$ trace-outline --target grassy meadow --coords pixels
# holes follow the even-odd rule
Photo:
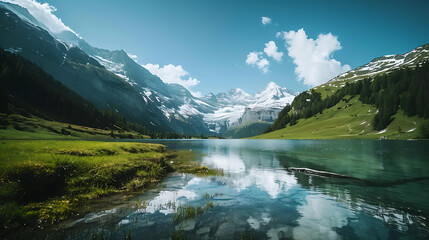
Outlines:
[[[55,121],[51,121],[33,116],[31,117],[27,117],[20,115],[9,115],[0,113],[0,139],[94,139],[129,138],[134,138],[139,139],[150,138],[149,136],[140,134],[133,131],[125,131],[117,127],[117,130],[108,130],[65,123]]]
[[[355,138],[364,139],[377,139],[381,138],[396,139],[412,139],[419,138],[419,131],[418,127],[423,120],[416,116],[412,117],[408,117],[400,110],[393,117],[392,123],[383,131],[375,131],[373,125],[373,120],[377,110],[375,106],[367,104],[363,104],[356,96],[347,101],[341,101],[335,106],[325,110],[321,113],[307,119],[300,119],[296,125],[292,126],[288,124],[285,128],[265,134],[253,137],[255,139],[351,139]]]
[[[142,192],[152,184],[158,182],[169,173],[176,171],[198,175],[217,174],[222,174],[222,172],[198,165],[194,160],[196,155],[189,151],[168,152],[164,146],[159,144],[70,140],[0,140],[0,224],[6,228],[5,234],[25,225],[55,223],[77,214],[81,214],[91,210],[90,205],[91,201],[108,195],[124,193],[128,195],[137,192]]]

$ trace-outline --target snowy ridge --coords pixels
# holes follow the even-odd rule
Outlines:
[[[253,96],[254,101],[247,106],[250,108],[276,108],[283,109],[286,105],[291,103],[295,97],[295,93],[285,88],[279,86],[272,82],[270,82],[267,86],[262,92],[258,93]]]
[[[202,98],[200,100],[211,106],[216,106],[215,110],[211,112],[203,114],[204,116],[204,121],[211,127],[210,130],[220,133],[243,123],[243,116],[245,112],[265,110],[271,115],[275,116],[273,120],[276,118],[279,111],[292,102],[296,95],[294,92],[279,86],[273,82],[269,82],[263,91],[252,95],[245,92],[241,89],[233,89],[225,93],[221,93],[216,95],[212,94],[209,94]],[[258,120],[267,120],[261,116]]]
[[[203,97],[195,97],[185,88],[177,84],[166,84],[159,78],[137,63],[123,50],[112,51],[93,47],[72,31],[63,31],[59,33],[52,33],[45,25],[40,22],[25,9],[17,5],[0,2],[0,6],[4,6],[17,14],[23,19],[25,24],[31,25],[31,27],[38,26],[39,30],[45,29],[55,39],[59,49],[63,49],[61,66],[66,63],[69,53],[83,51],[87,57],[92,58],[107,70],[118,77],[117,80],[121,79],[133,88],[130,93],[134,92],[138,95],[134,104],[139,104],[139,106],[130,105],[126,107],[129,115],[136,107],[151,125],[160,127],[180,133],[193,134],[207,134],[215,133],[220,134],[230,127],[241,123],[244,113],[250,109],[262,109],[279,111],[294,99],[294,93],[273,83],[269,83],[264,90],[256,94],[248,94],[243,89],[237,88],[224,93],[214,94],[209,94]],[[18,48],[7,48],[11,52],[17,53],[22,50]],[[113,108],[112,110],[123,112],[120,108]]]
[[[429,44],[426,44],[415,49],[409,52],[402,55],[398,54],[394,55],[386,55],[382,57],[376,58],[369,63],[342,74],[329,81],[335,82],[338,81],[359,80],[366,77],[371,77],[380,74],[387,73],[395,69],[402,67],[416,67],[421,61],[429,59]]]
[[[113,73],[117,76],[125,80],[128,84],[132,85],[136,85],[136,82],[132,80],[128,77],[126,71],[123,70],[124,66],[124,64],[114,62],[97,55],[98,56],[91,56],[95,59],[103,66],[109,71]]]

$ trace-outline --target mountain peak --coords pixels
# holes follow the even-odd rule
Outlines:
[[[271,82],[268,83],[265,88],[266,90],[269,89],[277,89],[281,88],[280,86],[275,83],[271,81]]]
[[[234,96],[248,96],[250,95],[243,90],[244,89],[238,88],[234,88],[236,89],[232,89],[228,91],[228,94]]]
[[[429,44],[425,44],[416,48],[409,52],[404,54],[396,54],[386,55],[379,57],[375,58],[368,63],[364,65],[358,67],[340,75],[330,80],[329,82],[342,81],[354,81],[363,79],[367,77],[372,77],[376,75],[388,73],[400,67],[409,67],[413,68],[419,65],[423,61],[429,59]]]

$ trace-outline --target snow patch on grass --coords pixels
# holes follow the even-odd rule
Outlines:
[[[375,134],[381,134],[386,132],[387,130],[388,129],[384,129],[382,130]]]

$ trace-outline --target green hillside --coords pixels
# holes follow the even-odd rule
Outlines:
[[[285,128],[257,136],[252,137],[256,139],[342,139],[362,138],[369,139],[387,138],[396,139],[411,139],[418,138],[421,133],[418,126],[423,124],[423,120],[417,116],[411,117],[407,117],[401,110],[393,116],[394,121],[387,127],[386,131],[375,131],[372,120],[375,115],[376,109],[374,105],[363,104],[356,95],[347,103],[344,101],[339,102],[338,104],[314,116],[307,119],[300,119],[295,125],[291,126],[288,124]]]
[[[429,132],[429,92],[429,62],[424,62],[415,68],[400,68],[389,73],[353,82],[347,82],[341,87],[337,88],[333,85],[328,83],[305,92],[296,97],[290,106],[286,106],[279,114],[278,119],[266,130],[265,134],[253,138],[324,139],[353,138],[375,138],[404,139],[429,138]]]

